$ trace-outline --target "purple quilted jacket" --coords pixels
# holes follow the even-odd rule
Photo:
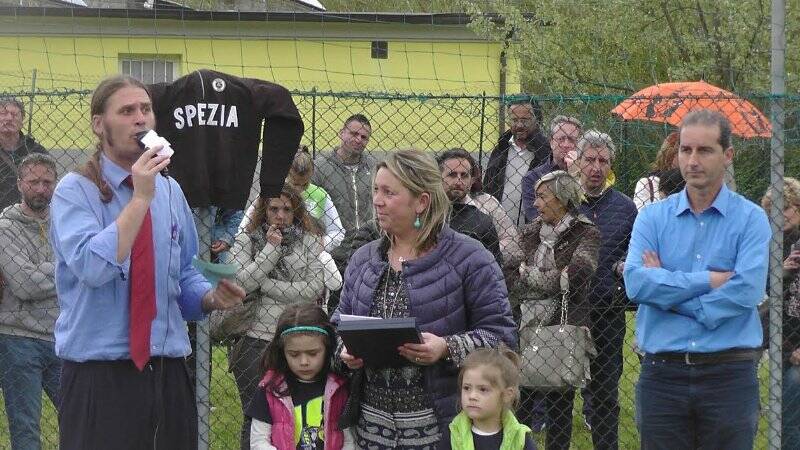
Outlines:
[[[504,278],[492,254],[476,240],[444,227],[438,237],[438,242],[431,252],[420,258],[404,263],[402,278],[408,293],[411,316],[416,318],[419,329],[442,337],[478,329],[486,330],[497,336],[511,348],[517,348],[518,334],[511,312]],[[385,238],[368,243],[354,253],[347,267],[340,303],[332,320],[337,325],[339,314],[368,315],[381,276],[389,265],[383,256],[389,243]],[[441,361],[425,369],[426,382],[440,426],[446,426],[457,413],[458,388],[457,383],[458,368],[450,362]]]

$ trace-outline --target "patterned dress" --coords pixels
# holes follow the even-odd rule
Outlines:
[[[423,366],[410,364],[402,368],[367,369],[360,417],[357,426],[357,444],[359,448],[371,450],[386,449],[436,449],[440,434],[430,396],[426,393]],[[388,318],[409,317],[410,313],[407,291],[402,282],[402,275],[389,267],[382,277],[370,310],[370,316]]]
[[[367,369],[360,415],[356,428],[356,443],[359,449],[373,450],[394,449],[414,449],[423,450],[436,448],[441,435],[431,397],[426,390],[424,367],[410,363],[402,368]],[[407,290],[402,280],[402,274],[388,267],[380,280],[370,311],[370,316],[386,318],[410,317],[409,300]],[[495,335],[484,330],[475,330],[444,337],[450,353],[443,363],[459,366],[468,353],[477,347],[496,347],[499,341]]]

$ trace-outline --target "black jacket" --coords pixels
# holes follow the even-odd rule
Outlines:
[[[17,147],[11,152],[6,152],[0,149],[4,153],[0,159],[0,211],[13,204],[19,203],[21,199],[19,191],[17,187],[17,168],[22,160],[30,153],[48,153],[46,149],[35,141],[32,137],[26,136],[20,132],[20,138]],[[13,166],[10,164],[13,160]]]
[[[483,190],[493,196],[499,201],[502,202],[505,183],[505,174],[508,157],[509,141],[512,135],[511,130],[507,130],[500,138],[497,144],[490,154],[483,180]],[[551,154],[551,149],[548,140],[538,129],[526,146],[529,151],[534,152],[534,157],[528,169],[529,171],[548,160]]]
[[[150,86],[157,122],[156,131],[170,142],[175,152],[169,167],[170,174],[179,182],[191,207],[217,206],[228,209],[243,209],[248,198],[258,156],[259,145],[263,140],[263,146],[260,176],[260,195],[268,197],[278,196],[304,130],[303,122],[288,90],[279,85],[261,80],[242,78],[210,70],[198,70],[170,83],[161,83]]]
[[[491,217],[478,210],[475,206],[461,203],[453,203],[450,221],[450,226],[453,230],[478,240],[485,248],[491,252],[500,266],[502,267],[502,256],[499,247],[499,238]]]
[[[369,220],[361,227],[347,231],[340,245],[333,249],[330,253],[339,270],[343,274],[352,255],[362,246],[370,242],[381,238],[381,234],[378,226],[375,220]]]

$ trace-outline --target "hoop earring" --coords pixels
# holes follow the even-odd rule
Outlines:
[[[415,220],[413,224],[413,227],[417,230],[419,230],[422,226],[421,220],[419,215],[417,215]]]

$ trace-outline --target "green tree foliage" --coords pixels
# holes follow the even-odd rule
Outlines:
[[[737,92],[769,91],[770,47],[770,2],[766,0],[623,0],[590,1],[540,0],[478,2],[457,0],[474,17],[473,28],[482,36],[495,39],[511,36],[509,50],[516,53],[523,62],[522,78],[527,90],[540,93],[567,92],[628,94],[645,86],[659,82],[701,79]],[[800,81],[797,76],[800,61],[796,46],[799,30],[800,0],[787,0],[787,52],[788,89],[796,91]],[[501,22],[491,19],[486,13],[500,14],[505,20]]]
[[[431,13],[458,12],[458,5],[456,1],[452,0],[397,0],[393,1],[381,0],[321,0],[328,11],[335,12],[387,12],[410,13]]]

